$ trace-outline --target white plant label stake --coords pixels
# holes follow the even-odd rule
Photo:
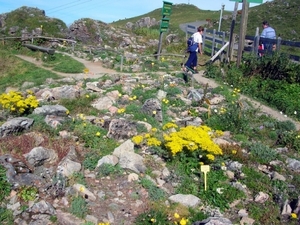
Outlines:
[[[211,171],[210,170],[210,166],[208,165],[201,165],[200,168],[201,172],[205,173],[204,174],[204,186],[206,192],[207,189],[207,172]]]

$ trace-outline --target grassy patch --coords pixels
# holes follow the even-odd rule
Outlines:
[[[82,73],[85,68],[83,64],[84,63],[79,62],[71,57],[70,56],[59,53],[55,53],[54,55],[49,55],[45,54],[42,56],[43,64],[44,66],[52,68],[55,71],[66,73]]]

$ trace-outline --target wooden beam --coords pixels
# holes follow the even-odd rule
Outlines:
[[[247,30],[248,12],[249,7],[249,3],[247,0],[243,0],[242,13],[240,27],[239,40],[238,47],[237,64],[237,68],[240,65],[244,48],[245,39],[245,35]]]

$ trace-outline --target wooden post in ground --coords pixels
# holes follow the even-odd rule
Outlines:
[[[227,58],[229,58],[229,61],[233,60],[232,59],[234,43],[235,37],[233,39],[233,33],[236,19],[238,7],[239,2],[237,2],[239,1],[235,2],[235,5],[234,10],[232,16],[232,21],[230,30],[229,47]]]
[[[243,0],[242,13],[240,27],[239,39],[238,48],[237,64],[237,68],[240,65],[244,48],[245,39],[245,35],[247,30],[248,12],[249,7],[249,3],[247,0]]]
[[[229,57],[229,61],[232,61],[233,60],[233,56],[234,50],[233,52],[234,44],[234,40],[236,40],[236,38],[237,34],[233,34],[232,36],[232,40],[233,40],[230,44],[229,50],[230,49]]]

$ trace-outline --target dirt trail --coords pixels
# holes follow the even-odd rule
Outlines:
[[[16,55],[20,58],[24,60],[32,63],[37,66],[55,73],[64,77],[72,77],[76,79],[83,79],[88,77],[91,78],[98,78],[106,74],[120,74],[120,72],[111,69],[105,68],[102,66],[101,62],[93,62],[80,58],[74,56],[70,54],[63,53],[70,56],[77,60],[85,65],[85,66],[89,71],[88,75],[83,73],[77,74],[63,73],[54,71],[50,68],[43,66],[41,61],[38,61],[34,58],[22,55]],[[298,130],[300,130],[300,124],[299,122],[287,117],[276,110],[264,105],[259,102],[245,96],[241,95],[242,98],[246,99],[251,102],[254,106],[258,108],[263,112],[280,121],[284,121],[289,120],[293,122]],[[200,71],[199,73],[194,75],[194,79],[199,83],[206,84],[211,87],[214,88],[218,86],[216,82],[203,76],[204,71]],[[161,72],[157,72],[161,74]]]
[[[280,121],[284,121],[289,120],[293,122],[298,130],[300,130],[300,124],[299,122],[287,117],[283,114],[282,114],[278,111],[271,108],[262,104],[261,103],[243,95],[241,95],[242,100],[243,99],[246,99],[252,103],[254,107],[259,108],[262,112],[267,114],[276,119]],[[200,71],[199,73],[194,75],[194,77],[197,82],[207,84],[211,87],[215,88],[215,87],[219,86],[217,83],[212,80],[209,79],[204,77],[203,75],[204,71]]]
[[[118,73],[117,71],[103,67],[101,62],[95,62],[87,61],[87,60],[76,57],[70,54],[65,54],[70,56],[76,60],[84,64],[85,66],[89,71],[87,74],[83,73],[75,73],[77,74],[71,73],[65,73],[54,71],[51,68],[43,66],[43,62],[41,60],[37,60],[34,58],[28,56],[22,55],[15,55],[18,57],[24,60],[34,64],[39,67],[57,74],[64,77],[72,77],[76,79],[83,79],[88,77],[91,78],[98,78],[104,75],[105,74],[114,74]]]

